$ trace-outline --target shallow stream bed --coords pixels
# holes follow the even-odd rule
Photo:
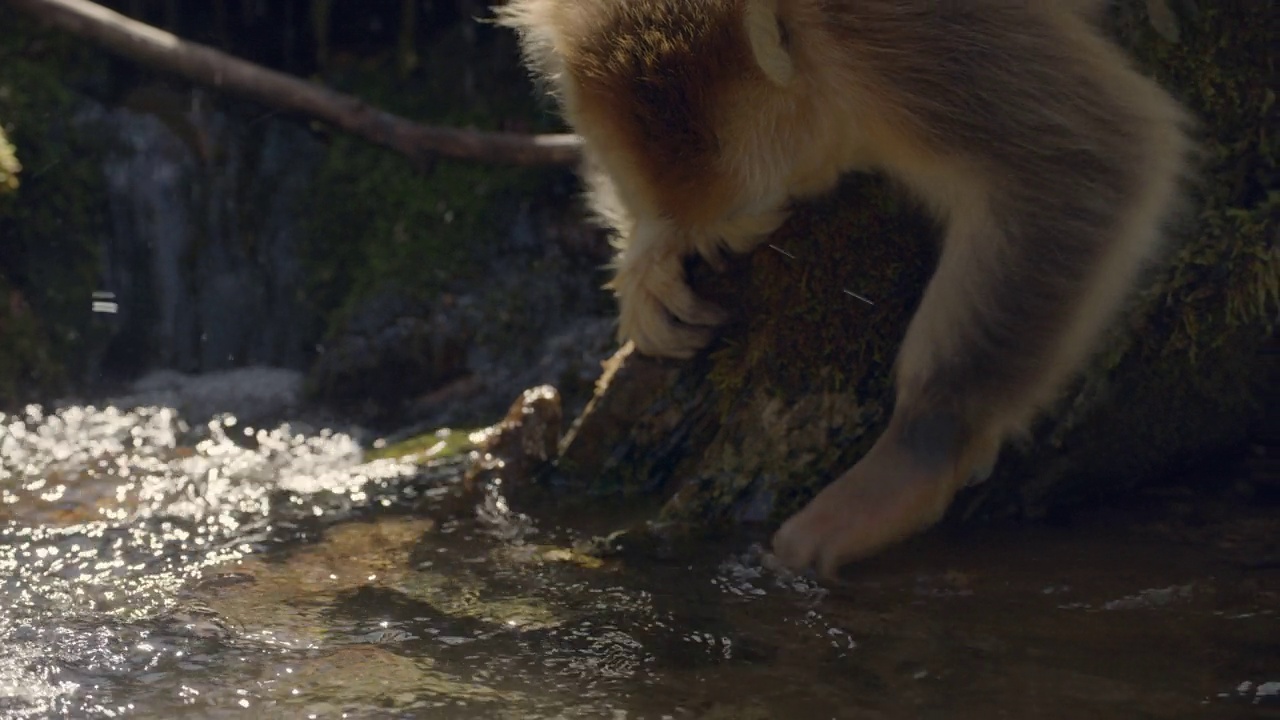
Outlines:
[[[458,465],[364,460],[360,446],[346,434],[298,425],[251,429],[227,416],[189,429],[172,410],[73,407],[0,418],[0,717],[275,718],[953,718],[1280,718],[1280,570],[1272,545],[1275,515],[1245,506],[1229,520],[1099,515],[1066,525],[939,532],[850,573],[845,584],[829,587],[767,569],[757,537],[729,538],[653,559],[597,560],[571,551],[586,523],[548,513],[526,518],[493,493],[471,503],[456,503]]]

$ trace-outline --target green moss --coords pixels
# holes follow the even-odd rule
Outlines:
[[[1141,17],[1133,3],[1122,6],[1116,17],[1119,35],[1131,48],[1144,69],[1176,93],[1200,120],[1204,160],[1196,190],[1197,215],[1158,289],[1165,311],[1154,314],[1153,325],[1166,324],[1170,331],[1162,333],[1166,352],[1195,354],[1229,334],[1222,331],[1248,327],[1268,333],[1280,308],[1280,244],[1276,243],[1280,213],[1280,138],[1274,130],[1280,123],[1276,105],[1277,55],[1273,41],[1280,33],[1280,19],[1268,3],[1208,4],[1184,29],[1179,43],[1165,42]]]
[[[442,162],[427,170],[417,170],[404,160],[352,138],[336,138],[316,179],[313,211],[309,223],[311,278],[319,305],[336,309],[338,318],[355,303],[388,286],[431,297],[474,267],[479,250],[502,229],[491,213],[492,204],[522,184],[520,175],[462,163]]]
[[[442,160],[420,168],[401,157],[352,137],[334,136],[315,180],[314,192],[305,209],[309,219],[305,256],[310,269],[312,302],[329,313],[330,330],[340,328],[348,312],[366,298],[388,289],[418,297],[432,297],[459,280],[473,279],[493,242],[509,229],[515,202],[536,196],[549,177],[545,170],[491,166]],[[489,129],[546,127],[550,117],[537,105],[507,37],[485,35],[477,42],[463,25],[433,39],[420,60],[425,73],[405,79],[393,69],[394,58],[334,65],[324,81],[393,112],[428,124]]]
[[[2,124],[0,124],[0,194],[17,190],[19,183],[18,176],[21,170],[21,165],[17,157],[16,150],[8,140]]]
[[[476,448],[476,443],[471,439],[472,431],[453,429],[443,429],[417,436],[392,444],[367,450],[364,457],[366,461],[382,459],[402,459],[414,456],[428,456],[433,460],[459,456]]]
[[[65,379],[61,365],[52,355],[54,345],[40,321],[31,311],[20,292],[11,287],[0,276],[0,408],[34,399],[31,391],[32,387],[59,387]]]
[[[745,388],[766,385],[770,393],[785,398],[811,392],[848,392],[871,377],[873,385],[860,388],[874,394],[886,390],[880,380],[894,360],[886,348],[894,348],[932,267],[934,233],[880,177],[853,176],[829,199],[808,205],[774,236],[771,248],[753,254],[744,292],[737,304],[744,306],[749,343],[733,339],[714,354],[710,375],[722,398],[730,403]],[[863,241],[878,238],[894,238],[893,242]],[[841,258],[841,262],[826,262],[819,258]],[[856,204],[846,202],[854,194],[860,199]]]
[[[8,7],[0,7],[0,122],[25,166],[21,185],[0,193],[0,280],[9,309],[0,336],[0,406],[65,390],[68,381],[83,373],[86,343],[94,331],[90,297],[98,282],[101,229],[105,226],[106,202],[105,181],[100,170],[100,151],[90,134],[73,126],[74,103],[69,84],[97,65],[86,62],[84,45],[38,29]],[[4,171],[0,169],[0,185],[4,185]]]

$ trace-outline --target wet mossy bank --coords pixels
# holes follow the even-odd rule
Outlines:
[[[43,397],[67,389],[72,378],[84,371],[91,359],[85,351],[101,334],[102,328],[89,313],[106,221],[105,184],[96,164],[102,156],[102,146],[77,126],[75,95],[64,82],[84,67],[85,52],[75,42],[41,33],[6,7],[0,7],[0,407]]]
[[[15,189],[7,162],[0,176],[0,306],[0,408],[89,392],[161,367],[196,374],[259,363],[308,371],[311,397],[357,419],[387,426],[425,415],[446,416],[466,407],[466,382],[496,366],[537,365],[547,336],[564,332],[574,316],[606,317],[609,298],[597,290],[604,239],[577,222],[574,174],[443,161],[420,165],[326,127],[200,88],[98,51],[94,46],[42,28],[6,6],[0,6],[0,120],[22,166]],[[531,132],[555,127],[556,120],[533,92],[509,32],[473,20],[487,11],[470,0],[432,4],[376,3],[361,7],[292,0],[267,7],[245,0],[184,8],[149,0],[105,3],[178,34],[273,68],[313,79],[421,123]],[[554,373],[589,392],[594,362]],[[521,384],[513,379],[490,408],[475,411],[472,423],[498,414]],[[119,313],[94,312],[94,292],[111,292]],[[452,402],[418,402],[453,386]],[[129,180],[109,188],[108,176],[123,167]],[[464,357],[475,347],[485,348],[480,362]]]
[[[566,438],[553,476],[584,496],[665,497],[659,524],[699,530],[747,521],[779,522],[860,457],[885,425],[892,404],[888,370],[935,261],[935,229],[877,177],[850,177],[835,197],[807,205],[727,278],[696,272],[701,290],[741,310],[738,319],[706,355],[688,363],[661,363],[622,351],[612,359],[595,397]],[[1276,240],[1280,201],[1275,96],[1280,18],[1267,3],[1215,3],[1184,19],[1179,43],[1159,36],[1146,19],[1143,2],[1122,2],[1111,17],[1115,30],[1146,70],[1187,103],[1201,120],[1205,159],[1194,207],[1167,262],[1155,270],[1086,372],[1036,427],[1029,441],[1008,447],[993,478],[960,494],[949,519],[1031,517],[1170,477],[1190,465],[1245,448],[1280,386],[1273,333],[1280,307],[1280,252]]]
[[[580,388],[572,393],[585,401],[595,367],[580,363],[539,377],[516,380],[543,359],[549,338],[608,316],[608,296],[598,291],[607,243],[602,233],[583,226],[577,208],[578,183],[572,169],[500,167],[444,159],[418,166],[355,138],[336,135],[314,180],[304,250],[311,297],[326,314],[320,352],[308,372],[309,395],[349,418],[383,428],[436,422],[483,424],[498,416],[525,383],[550,381]],[[400,115],[438,126],[533,132],[556,130],[557,119],[534,93],[511,36],[501,29],[462,17],[421,45],[414,60],[423,70],[418,77],[401,77],[382,64],[334,62],[326,83]],[[584,341],[599,346],[598,331]]]

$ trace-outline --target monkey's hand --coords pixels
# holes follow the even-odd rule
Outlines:
[[[795,570],[816,569],[823,577],[834,578],[841,565],[870,556],[936,523],[943,516],[958,489],[975,476],[989,474],[999,445],[976,445],[968,452],[951,451],[952,437],[946,428],[940,433],[926,429],[923,438],[908,439],[894,422],[866,455],[846,473],[822,490],[806,507],[786,521],[773,537],[773,549],[780,563]]]
[[[619,339],[633,341],[640,352],[651,356],[687,359],[709,343],[713,327],[723,322],[726,313],[695,294],[685,281],[682,256],[668,251],[622,257],[614,278],[609,285],[619,299]]]

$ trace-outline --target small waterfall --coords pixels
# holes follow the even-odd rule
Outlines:
[[[254,365],[300,368],[307,364],[320,322],[302,300],[305,278],[297,250],[311,175],[324,148],[298,124],[268,117],[254,118],[213,106],[201,90],[179,92],[150,85],[134,91],[117,107],[92,106],[82,116],[107,142],[109,149],[105,167],[112,224],[104,252],[103,290],[114,294],[117,307],[114,337],[103,364],[107,373],[131,375],[159,368],[190,372],[205,372]]]

